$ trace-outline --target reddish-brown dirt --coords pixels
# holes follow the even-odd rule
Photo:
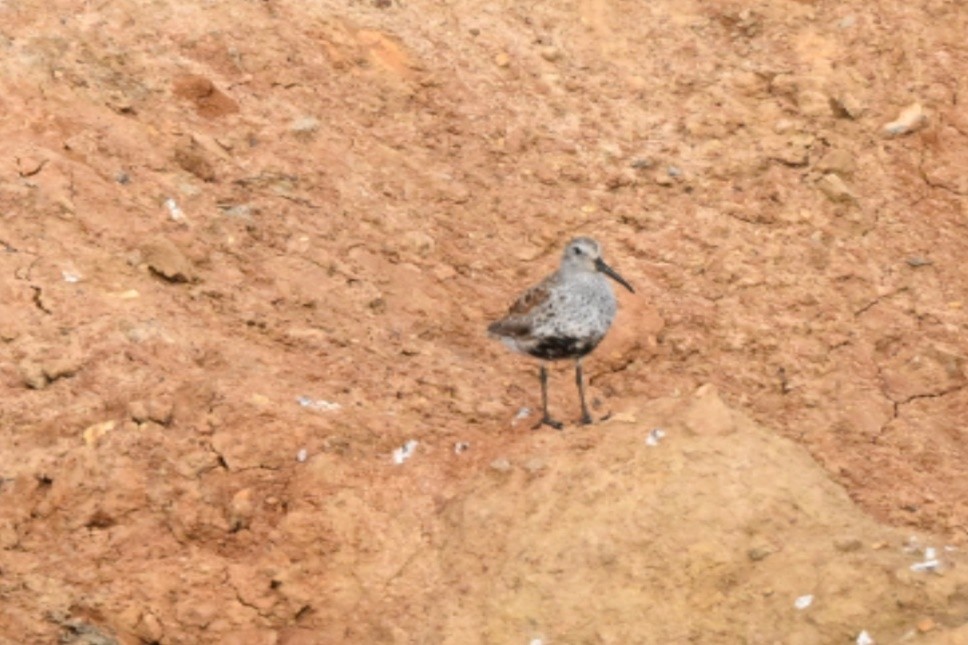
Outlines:
[[[961,267],[968,254],[968,12],[958,0],[717,2],[604,0],[541,3],[408,1],[173,3],[0,0],[0,348],[0,643],[531,643],[853,643],[864,630],[877,642],[968,643],[968,425],[968,276]],[[621,311],[607,340],[586,363],[598,425],[532,432],[518,411],[539,404],[535,366],[486,337],[484,330],[522,288],[554,268],[563,243],[576,234],[594,235],[638,294],[619,293]],[[564,366],[553,373],[551,403],[559,417],[579,414],[571,374]],[[393,451],[416,440],[411,459],[395,465]],[[915,571],[933,550],[940,568]],[[667,432],[657,446],[644,441],[656,426]]]

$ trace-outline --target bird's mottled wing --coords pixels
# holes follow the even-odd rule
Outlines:
[[[529,314],[536,308],[547,301],[550,297],[553,284],[552,276],[522,293],[509,309],[508,315],[525,316]]]
[[[524,291],[510,307],[507,314],[504,318],[493,323],[488,327],[488,331],[492,334],[499,336],[519,337],[528,335],[531,331],[531,316],[532,312],[550,299],[552,288],[556,281],[556,275],[552,275],[540,283]]]

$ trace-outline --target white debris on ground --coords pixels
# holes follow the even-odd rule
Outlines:
[[[181,221],[185,220],[185,214],[177,204],[173,198],[169,198],[165,200],[164,205],[167,209],[172,220],[175,221]]]
[[[466,451],[470,448],[470,443],[466,442],[456,442],[454,446],[454,450],[455,454],[461,454]]]
[[[409,440],[402,446],[393,451],[393,460],[395,464],[402,464],[413,455],[418,444],[418,441],[414,440]]]
[[[529,645],[543,645],[544,643],[543,639],[539,638],[534,638],[530,641]]]
[[[889,137],[905,135],[921,129],[927,124],[928,118],[922,106],[918,103],[914,103],[903,110],[899,115],[897,119],[884,125],[883,130],[884,134]]]
[[[303,448],[297,452],[296,458],[297,462],[302,463],[306,461],[308,457],[308,453],[307,449]]]
[[[69,283],[76,283],[80,281],[81,277],[76,271],[72,270],[62,270],[62,275],[65,281]]]
[[[512,420],[512,426],[516,425],[520,421],[527,418],[531,415],[532,411],[529,407],[521,407]]]
[[[301,396],[297,398],[298,404],[303,407],[314,410],[323,411],[335,411],[341,409],[341,404],[336,403],[321,399],[315,400],[307,396]]]
[[[874,645],[875,642],[865,629],[859,633],[856,639],[856,645]]]
[[[937,556],[937,550],[931,546],[924,549],[923,557],[923,561],[911,565],[909,570],[916,572],[920,572],[935,571],[939,569],[941,565],[941,561]]]
[[[808,608],[812,603],[815,597],[811,594],[807,594],[799,597],[795,599],[794,605],[796,609],[801,610]]]
[[[646,445],[651,446],[657,446],[666,435],[666,433],[663,429],[659,428],[653,428],[645,440]]]

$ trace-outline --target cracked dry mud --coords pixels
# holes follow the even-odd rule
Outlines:
[[[966,322],[968,223],[967,11],[955,0],[720,3],[608,0],[561,3],[395,2],[79,3],[0,1],[0,347],[0,643],[526,643],[852,643],[863,630],[878,642],[968,643]],[[586,363],[598,426],[532,433],[516,415],[539,399],[534,366],[486,338],[483,330],[518,290],[552,269],[564,240],[591,233],[639,295],[619,294],[622,309],[608,339]],[[578,417],[571,376],[562,369],[551,377],[552,406],[563,419]],[[914,571],[932,547],[942,562],[938,571]],[[395,466],[392,452],[416,439],[410,459]]]

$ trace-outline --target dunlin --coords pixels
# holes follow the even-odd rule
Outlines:
[[[615,316],[617,308],[616,300],[606,276],[613,279],[634,294],[633,288],[601,258],[601,246],[592,238],[580,237],[570,241],[565,248],[558,270],[520,295],[504,318],[489,325],[488,332],[515,352],[527,354],[542,360],[539,374],[542,393],[543,416],[535,428],[545,424],[560,430],[563,424],[549,416],[547,400],[547,370],[545,362],[566,359],[576,360],[576,381],[581,401],[581,424],[589,424],[592,420],[586,403],[581,360],[596,348],[607,332]]]

